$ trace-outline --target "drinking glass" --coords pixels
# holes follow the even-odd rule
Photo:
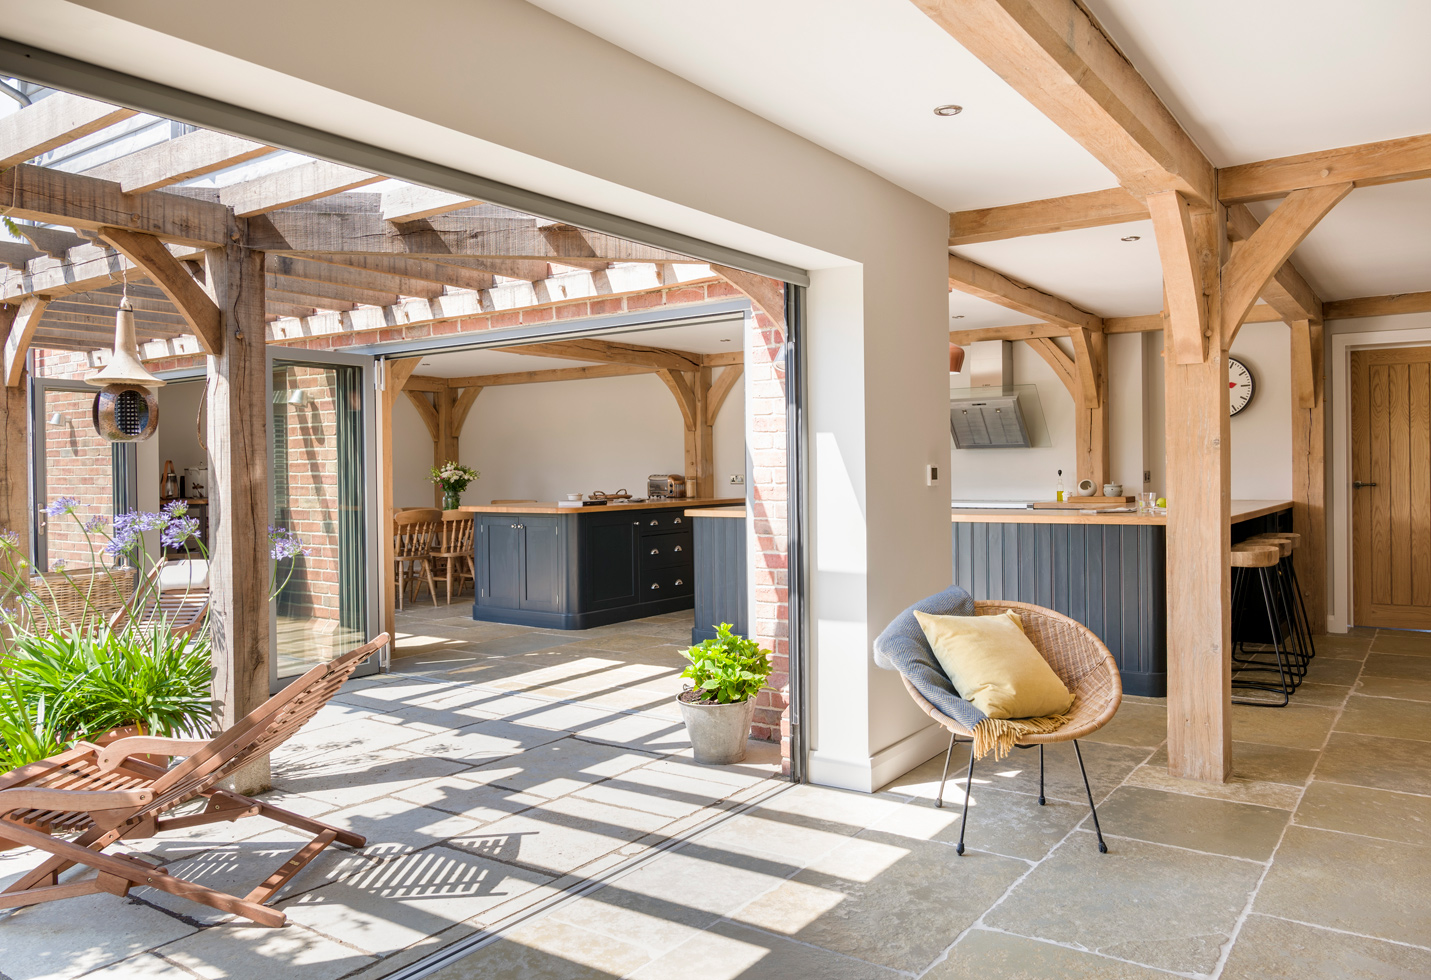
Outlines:
[[[1156,492],[1142,492],[1138,494],[1138,513],[1147,515],[1156,513],[1156,504],[1157,496]]]

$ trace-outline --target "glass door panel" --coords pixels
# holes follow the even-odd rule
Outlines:
[[[371,459],[370,429],[371,359],[333,355],[312,361],[305,355],[303,360],[276,359],[271,360],[272,524],[298,535],[306,553],[278,562],[276,574],[280,590],[275,602],[274,679],[278,684],[367,641],[376,615],[375,586],[367,560],[372,502],[368,473]],[[365,670],[377,669],[375,660]]]
[[[117,477],[129,447],[109,442],[97,434],[92,423],[92,410],[96,389],[88,385],[39,381],[35,384],[34,423],[36,525],[35,552],[37,566],[47,571],[67,566],[72,569],[92,566],[95,556],[79,521],[68,515],[48,517],[42,509],[62,497],[77,500],[76,513],[83,522],[98,517],[109,523],[118,508],[126,509],[126,488]],[[94,541],[96,551],[103,547],[103,537]]]

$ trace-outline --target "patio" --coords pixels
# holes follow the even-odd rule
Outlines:
[[[404,614],[409,650],[390,674],[356,681],[274,760],[275,801],[369,836],[362,853],[333,848],[282,893],[291,924],[280,931],[250,927],[160,894],[135,891],[126,903],[104,895],[10,912],[0,918],[0,972],[13,980],[88,976],[161,978],[289,975],[306,980],[385,976],[460,939],[479,946],[434,974],[441,977],[767,977],[1022,976],[1419,977],[1431,973],[1428,808],[1431,787],[1417,765],[1431,702],[1431,640],[1415,634],[1367,631],[1319,640],[1321,654],[1294,705],[1280,711],[1234,708],[1238,773],[1224,786],[1171,779],[1166,773],[1164,703],[1133,698],[1085,750],[1111,854],[1097,854],[1071,753],[1049,751],[1048,807],[1038,808],[1031,754],[976,768],[965,859],[955,858],[960,792],[952,778],[945,810],[931,807],[942,758],[932,760],[873,796],[777,782],[775,747],[755,742],[749,764],[716,770],[685,760],[683,730],[672,708],[681,615],[576,635],[480,626],[443,607]],[[262,873],[296,838],[259,820],[166,838],[150,852],[231,887]],[[31,860],[25,852],[0,857],[6,881]]]

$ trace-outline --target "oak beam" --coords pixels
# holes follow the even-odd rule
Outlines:
[[[1041,337],[1027,340],[1030,348],[1041,357],[1052,370],[1074,400],[1076,405],[1081,401],[1080,388],[1074,365],[1073,358],[1063,351],[1052,338]]]
[[[380,212],[385,220],[398,222],[418,220],[476,205],[480,202],[465,196],[421,186],[409,184],[381,193]]]
[[[574,340],[495,348],[504,352],[537,356],[609,363],[637,364],[683,372],[698,370],[703,364],[700,356],[680,351],[583,338]]]
[[[1431,291],[1423,292],[1364,297],[1324,302],[1323,317],[1327,320],[1372,317],[1431,312]]]
[[[263,156],[274,151],[272,147],[234,136],[208,130],[196,130],[164,142],[150,146],[85,171],[83,175],[118,183],[123,193],[143,193],[181,182]]]
[[[693,431],[696,425],[696,394],[689,380],[683,373],[662,368],[657,373],[670,390],[675,398],[682,415],[684,424],[687,430]]]
[[[1326,526],[1324,365],[1323,326],[1319,323],[1303,320],[1292,322],[1292,471],[1293,527],[1301,536],[1301,545],[1292,553],[1298,581],[1313,631],[1320,631],[1326,621],[1327,540]]]
[[[1306,319],[1319,321],[1323,320],[1323,302],[1290,260],[1275,272],[1262,291],[1261,296],[1284,320]],[[1246,205],[1235,205],[1227,209],[1228,237],[1236,243],[1250,239],[1261,224]]]
[[[493,275],[473,267],[439,263],[428,260],[382,255],[366,255],[357,252],[346,254],[320,254],[303,257],[305,261],[327,264],[340,268],[360,269],[410,280],[465,289],[478,290],[491,288],[494,283]],[[423,295],[416,292],[402,292],[402,295]],[[270,254],[270,261],[284,257]]]
[[[949,246],[956,246],[1117,224],[1148,219],[1148,207],[1122,187],[1023,203],[955,212],[950,215]]]
[[[393,638],[394,651],[396,647],[395,613],[396,609],[393,526],[390,519],[396,504],[394,499],[393,420],[396,401],[403,392],[421,361],[421,356],[381,361],[383,386],[379,403],[379,449],[381,472],[381,506],[379,535],[381,539],[382,568],[376,573],[382,576],[383,629]]]
[[[1163,274],[1164,301],[1172,344],[1170,348],[1179,363],[1200,363],[1207,358],[1210,336],[1209,313],[1203,288],[1205,278],[1204,265],[1209,259],[1197,253],[1191,211],[1185,199],[1175,191],[1149,195],[1147,200],[1155,231]]]
[[[8,531],[15,535],[20,554],[27,559],[31,556],[31,520],[35,511],[30,502],[31,476],[29,389],[28,371],[23,371],[16,384],[0,386],[0,532]],[[7,320],[12,319],[16,308],[0,309],[0,332],[8,332]]]
[[[26,298],[11,315],[7,313],[9,320],[5,331],[3,351],[3,383],[6,388],[21,387],[25,374],[26,355],[50,300],[49,296],[37,295]]]
[[[104,227],[99,230],[99,236],[141,269],[164,294],[183,316],[206,354],[214,355],[221,354],[224,341],[221,312],[204,288],[191,275],[184,264],[174,257],[159,240],[151,235],[135,233],[122,228]]]
[[[949,342],[962,345],[991,340],[1020,341],[1030,341],[1043,338],[1067,337],[1069,330],[1064,326],[1048,323],[1039,323],[1027,325],[1019,325],[952,330],[949,334]]]
[[[692,417],[693,425],[687,428],[685,437],[686,475],[688,491],[693,490],[696,497],[706,499],[714,497],[713,438],[713,428],[710,416],[710,392],[712,381],[712,368],[702,367],[686,376],[694,396]]]
[[[914,4],[1114,173],[1120,184],[1138,197],[1170,190],[1179,191],[1200,208],[1211,208],[1216,200],[1216,176],[1210,163],[1140,75],[1090,19],[1077,0],[914,0]]]
[[[715,377],[710,387],[710,392],[708,397],[706,418],[707,424],[713,425],[725,401],[740,379],[743,373],[743,364],[733,364],[722,370],[719,376]]]
[[[354,304],[382,307],[396,305],[401,298],[396,293],[380,291],[374,288],[335,284],[329,281],[291,277],[270,273],[266,279],[268,290],[324,300],[336,300],[349,305]]]
[[[1241,245],[1224,266],[1221,279],[1222,328],[1226,333],[1225,343],[1229,348],[1248,312],[1267,283],[1322,218],[1353,189],[1352,183],[1340,183],[1294,191],[1277,207],[1263,224]]]
[[[1066,328],[1078,327],[1101,332],[1103,327],[1101,318],[1078,308],[1060,298],[1014,280],[960,256],[951,254],[948,258],[948,281],[958,290],[1023,314],[1042,318]]]
[[[387,178],[364,171],[320,160],[312,160],[296,166],[221,188],[220,201],[240,217],[256,216],[381,181]]]
[[[432,401],[424,396],[424,392],[418,389],[409,382],[402,392],[417,411],[435,444],[439,439],[438,413]],[[446,385],[433,387],[432,393],[436,395],[446,391]]]
[[[644,365],[614,364],[597,364],[592,366],[473,376],[445,379],[445,385],[457,388],[476,386],[482,387],[555,382],[662,373],[662,369]]]
[[[784,284],[777,280],[724,266],[713,264],[710,267],[714,273],[724,279],[752,301],[756,308],[765,314],[775,324],[783,327],[785,323]]]
[[[1360,187],[1431,177],[1431,134],[1286,156],[1224,168],[1218,171],[1218,197],[1225,204],[1247,203],[1283,197],[1296,190],[1347,183]]]
[[[454,441],[460,438],[468,416],[476,400],[483,390],[483,386],[473,385],[461,389],[461,394],[457,397],[452,410],[452,428]]]
[[[435,422],[434,449],[434,467],[440,467],[449,461],[457,461],[458,454],[455,437],[452,430],[452,419],[456,393],[454,389],[448,387],[433,394]],[[443,504],[443,492],[441,486],[433,483],[434,506],[441,508]]]
[[[100,102],[72,94],[60,92],[38,101],[0,120],[0,168],[9,168],[137,115],[136,111]]]

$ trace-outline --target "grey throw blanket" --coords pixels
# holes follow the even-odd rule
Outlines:
[[[952,586],[947,590],[917,602],[897,616],[876,639],[874,645],[874,660],[879,667],[899,671],[932,706],[971,730],[988,716],[960,696],[940,666],[914,614],[915,610],[934,615],[975,615],[973,598],[960,587]]]

